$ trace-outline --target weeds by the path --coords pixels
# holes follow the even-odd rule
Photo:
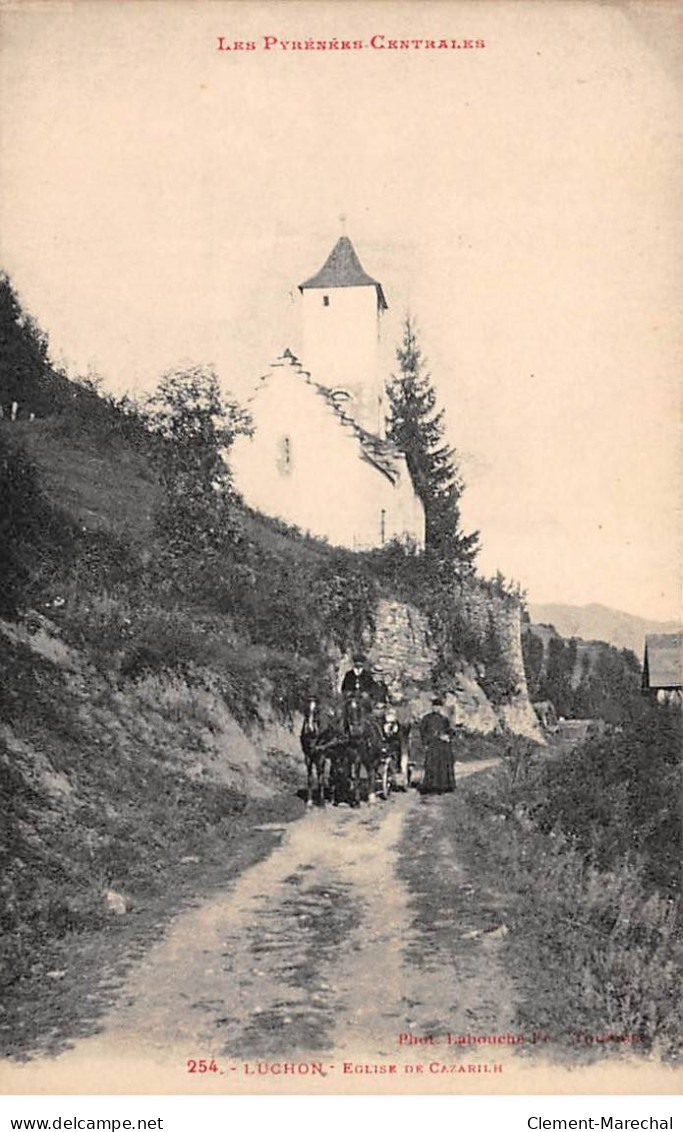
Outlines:
[[[680,752],[680,718],[647,715],[625,732],[597,740],[550,763],[540,754],[516,745],[498,770],[469,778],[462,787],[457,844],[471,871],[506,895],[506,958],[520,991],[519,1022],[522,1029],[542,1032],[553,1046],[599,1050],[614,1056],[615,1050],[652,1054],[674,1061],[682,1054],[683,954],[680,900],[676,887],[675,792],[671,793]],[[638,789],[645,771],[651,788],[647,797]],[[662,796],[669,778],[670,804]]]

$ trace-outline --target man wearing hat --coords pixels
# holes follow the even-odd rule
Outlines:
[[[358,652],[353,655],[352,662],[352,668],[348,670],[343,679],[340,692],[346,697],[355,696],[361,697],[366,695],[373,699],[375,695],[375,684],[372,674],[368,668],[365,657],[362,653]]]

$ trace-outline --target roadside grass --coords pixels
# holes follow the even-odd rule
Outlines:
[[[200,839],[186,842],[182,856],[169,854],[146,891],[139,890],[125,915],[106,914],[91,907],[83,921],[27,938],[25,962],[10,985],[0,986],[0,1054],[19,1060],[61,1053],[77,1039],[97,1032],[101,1016],[117,1002],[129,968],[160,939],[165,927],[181,910],[194,906],[233,883],[242,871],[267,856],[282,835],[273,824],[283,825],[301,814],[301,803],[289,793],[264,800],[245,800],[245,809],[231,819],[230,826],[204,828]],[[92,875],[93,885],[105,880]]]
[[[637,852],[615,855],[608,866],[596,867],[595,854],[561,826],[560,814],[551,829],[533,816],[543,812],[549,762],[529,751],[517,761],[506,758],[501,768],[468,778],[461,787],[462,806],[457,834],[457,846],[473,876],[481,878],[505,895],[506,963],[519,989],[519,1027],[545,1034],[550,1049],[585,1051],[588,1055],[614,1056],[615,1052],[651,1054],[676,1062],[683,1055],[683,981],[683,947],[679,898],[653,887],[647,861]],[[562,778],[561,759],[551,765],[555,790]],[[588,798],[599,786],[587,777],[582,790]],[[572,754],[564,762],[564,774],[571,777]],[[632,841],[637,842],[637,830],[631,830]]]
[[[463,730],[458,736],[455,742],[454,751],[456,761],[465,763],[500,758],[501,737],[495,734],[487,735]]]

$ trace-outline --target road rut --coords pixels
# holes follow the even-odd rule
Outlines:
[[[104,1017],[100,1033],[83,1040],[51,1062],[64,1075],[84,1064],[121,1065],[135,1055],[159,1065],[214,1058],[224,1075],[285,1060],[334,1066],[346,1061],[401,1062],[433,1052],[446,1061],[465,1057],[491,1063],[500,1051],[445,1044],[445,1033],[502,1032],[511,1025],[513,993],[499,957],[500,938],[490,924],[473,930],[471,892],[448,842],[438,838],[438,824],[449,818],[450,797],[424,799],[412,791],[373,806],[314,809],[292,825],[269,827],[275,845],[269,857],[244,872],[230,890],[179,916],[129,975],[116,1006]],[[438,889],[433,912],[421,901],[404,863],[412,860],[416,838],[430,858],[425,883]],[[29,1074],[38,1061],[17,1071]],[[460,776],[480,766],[460,768]]]

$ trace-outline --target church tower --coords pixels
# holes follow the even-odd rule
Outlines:
[[[380,330],[382,313],[388,308],[381,284],[365,273],[350,239],[343,234],[339,239],[319,272],[298,286],[303,298],[303,363],[315,382],[331,390],[338,404],[367,432],[384,438],[385,431],[384,381],[380,372]]]

